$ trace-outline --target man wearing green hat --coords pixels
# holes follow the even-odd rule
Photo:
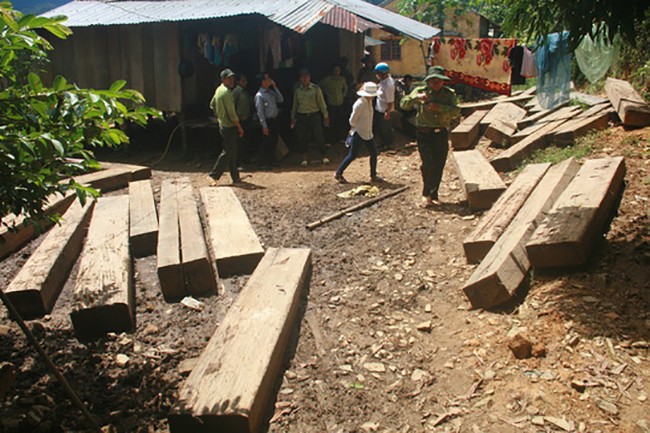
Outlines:
[[[422,207],[430,207],[438,203],[438,192],[448,152],[448,130],[453,119],[460,115],[460,110],[457,105],[455,91],[443,85],[450,79],[446,76],[442,67],[433,65],[429,70],[423,84],[417,87],[408,95],[402,98],[400,105],[403,110],[417,109],[416,120],[417,131],[416,136],[417,144],[421,159],[421,171],[423,180]]]

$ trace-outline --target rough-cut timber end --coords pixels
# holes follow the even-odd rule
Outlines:
[[[462,288],[463,291],[467,297],[473,309],[488,309],[497,306],[506,302],[511,298],[511,295],[505,287],[501,283],[500,279],[493,273],[486,278],[481,280],[470,282]],[[491,290],[485,290],[486,286],[491,288]]]
[[[33,289],[23,290],[16,292],[7,292],[6,295],[14,305],[23,319],[30,320],[40,318],[44,316],[50,312],[52,308],[48,308],[44,305],[40,290],[35,288]]]
[[[476,264],[480,262],[488,253],[494,244],[494,241],[482,240],[478,240],[474,241],[467,241],[463,243],[463,246],[466,258],[468,264]]]
[[[194,416],[182,412],[180,408],[173,408],[168,417],[170,432],[177,433],[215,433],[219,432],[230,433],[254,433],[250,426],[248,416],[244,414],[222,415],[217,416],[209,414]]]
[[[77,309],[70,314],[75,334],[78,339],[88,339],[102,336],[110,332],[118,333],[123,332],[131,332],[135,326],[133,312],[126,303],[106,305],[97,308]],[[92,324],[92,326],[87,325]]]
[[[225,277],[237,275],[250,275],[255,269],[264,255],[264,251],[263,250],[259,252],[233,257],[218,258],[216,261],[216,266],[221,277]]]
[[[479,210],[483,210],[490,209],[493,204],[495,203],[505,190],[505,185],[503,188],[487,190],[483,190],[474,192],[467,192],[467,199],[469,207],[472,212]]]

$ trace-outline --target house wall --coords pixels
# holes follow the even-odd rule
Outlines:
[[[395,76],[402,76],[408,74],[415,76],[422,76],[426,75],[426,67],[421,47],[421,42],[410,38],[405,38],[401,45],[401,61],[387,61],[391,68],[391,74]],[[392,39],[401,38],[381,29],[371,29],[370,36],[376,39],[385,41]],[[377,63],[381,61],[381,46],[376,46],[371,49],[371,54]],[[424,47],[428,47],[431,41],[423,41]]]

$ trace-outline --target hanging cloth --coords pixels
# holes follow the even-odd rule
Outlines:
[[[510,85],[518,85],[525,84],[526,79],[522,76],[521,72],[523,60],[523,53],[524,51],[522,46],[514,46],[510,51],[508,58],[510,62],[511,68],[511,76]]]
[[[537,70],[533,53],[528,49],[525,45],[523,48],[523,55],[521,71],[521,75],[526,78],[531,78],[537,76]]]
[[[535,59],[538,72],[537,90],[536,91],[539,104],[545,109],[552,109],[565,102],[569,101],[570,85],[571,54],[568,43],[569,31],[563,31],[565,32],[549,34],[542,45],[541,42],[535,54]]]
[[[607,32],[601,31],[594,40],[587,33],[584,37],[575,51],[576,59],[578,66],[590,83],[593,83],[604,77],[608,70],[618,57],[620,44],[618,44],[616,38],[613,44],[609,44],[607,40]]]

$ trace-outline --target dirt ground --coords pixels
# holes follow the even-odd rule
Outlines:
[[[448,160],[441,191],[442,206],[427,210],[418,208],[421,186],[417,147],[403,138],[398,150],[379,154],[379,173],[387,182],[378,185],[383,193],[407,184],[407,191],[309,232],[304,225],[366,198],[342,199],[336,194],[369,181],[368,157],[357,158],[345,174],[353,185],[339,185],[332,176],[345,148],[338,143],[332,150],[332,164],[301,168],[292,154],[277,171],[247,171],[244,186],[235,189],[264,247],[309,247],[313,254],[313,273],[294,341],[288,355],[274,408],[270,408],[265,431],[274,433],[431,432],[650,432],[650,267],[650,129],[628,131],[615,127],[599,135],[592,157],[625,155],[627,185],[617,217],[585,267],[545,275],[533,274],[530,286],[510,305],[496,311],[472,310],[460,288],[476,266],[466,264],[461,243],[479,222],[480,214],[469,213],[453,163]],[[155,256],[136,260],[137,331],[82,343],[75,339],[68,316],[75,269],[51,315],[29,323],[41,343],[107,432],[168,432],[167,415],[188,372],[187,361],[197,357],[245,283],[246,276],[223,280],[220,295],[201,299],[205,306],[202,312],[164,302],[158,285]],[[17,367],[17,382],[0,404],[0,432],[60,432],[87,431],[86,423],[15,324],[7,319],[4,309],[0,315],[0,361],[11,361]],[[162,180],[188,175],[196,188],[208,185],[205,176],[214,159],[198,147],[185,160],[173,152],[153,171],[153,185],[158,196]],[[519,332],[543,346],[547,356],[516,360],[507,345],[513,335]],[[38,244],[39,238],[1,263],[0,287],[5,287]],[[160,157],[161,149],[154,152],[134,152],[124,161],[147,164]],[[127,363],[118,362],[118,355],[127,355]]]

